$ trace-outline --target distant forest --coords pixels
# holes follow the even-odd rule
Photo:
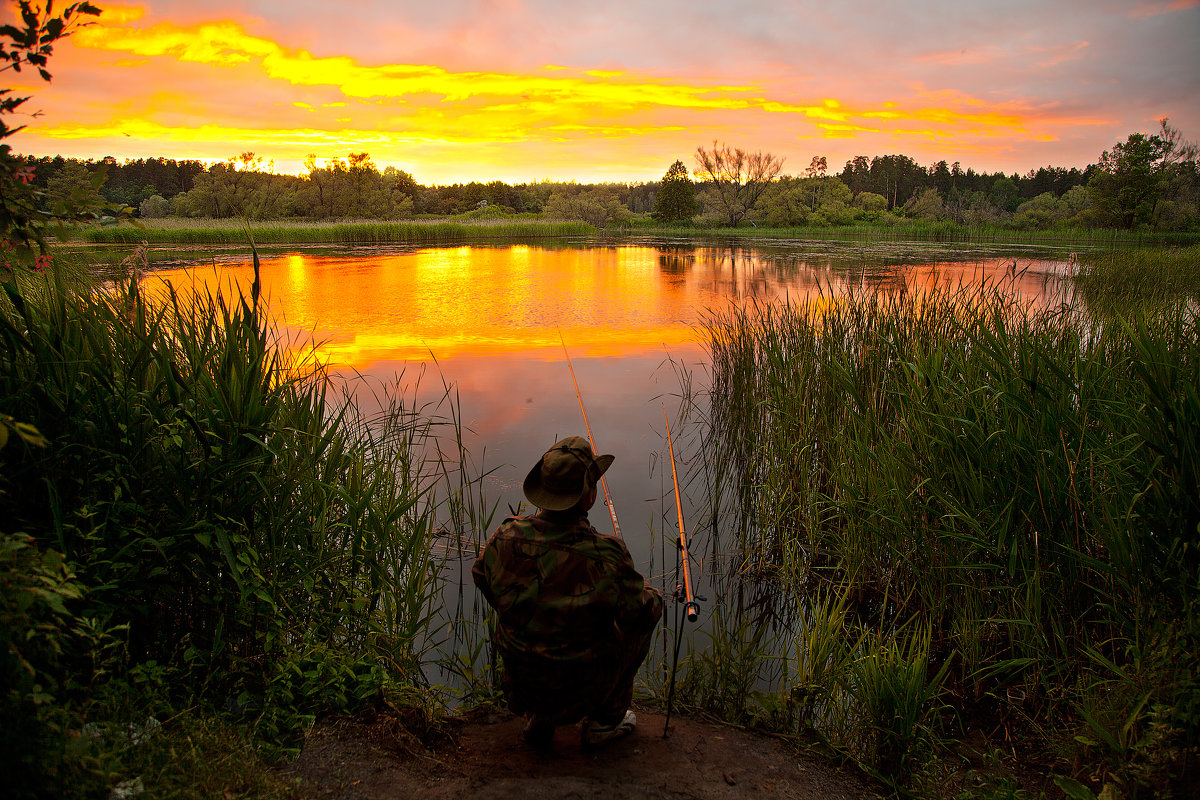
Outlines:
[[[212,166],[195,160],[151,159],[83,161],[58,157],[25,157],[48,204],[88,194],[134,209],[134,216],[273,219],[395,219],[453,215],[494,216],[532,214],[563,219],[582,219],[600,227],[650,216],[662,221],[709,226],[745,224],[815,226],[898,222],[905,219],[948,220],[961,224],[996,224],[1019,229],[1062,227],[1151,228],[1161,230],[1200,230],[1200,173],[1195,145],[1187,143],[1163,120],[1160,134],[1132,134],[1085,169],[1045,166],[1020,174],[978,172],[943,160],[924,167],[906,155],[859,156],[847,161],[839,173],[828,172],[825,157],[816,157],[800,175],[781,174],[782,161],[769,154],[744,154],[776,165],[775,172],[723,174],[699,168],[705,148],[698,148],[694,172],[677,160],[660,182],[586,184],[548,181],[514,184],[498,181],[426,186],[395,166],[380,171],[366,152],[320,163],[311,155],[302,176],[276,174],[251,152]],[[729,191],[745,194],[757,180],[760,185],[741,200],[743,213],[729,215]]]

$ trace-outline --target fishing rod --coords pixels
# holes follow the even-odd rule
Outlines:
[[[678,546],[680,551],[683,577],[682,590],[682,595],[684,599],[684,611],[689,622],[693,622],[698,618],[699,608],[694,595],[691,581],[687,541],[682,511],[671,432],[664,402],[663,409],[666,426],[668,447],[671,464],[672,476],[677,514],[679,535]]]
[[[687,542],[673,448],[673,442],[667,412],[663,402],[664,421],[666,425],[668,447],[677,512],[679,536],[677,545],[679,549],[679,563],[682,567],[683,582],[676,589],[676,600],[684,599],[683,612],[689,622],[695,622],[699,614],[699,607],[694,594],[691,579]],[[675,642],[671,671],[663,738],[667,738],[672,709],[676,674],[682,639],[680,635],[681,623],[677,615]]]
[[[584,405],[584,403],[565,342],[560,331],[560,338],[579,404],[584,422],[588,440],[594,454],[598,453],[594,440]],[[601,474],[600,483],[615,534],[618,539],[623,539],[614,506],[612,502],[605,477]]]

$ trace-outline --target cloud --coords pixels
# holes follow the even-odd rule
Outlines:
[[[1081,167],[1122,136],[1168,113],[1190,137],[1196,136],[1197,2],[1141,2],[1136,16],[1119,0],[1042,4],[1029,0],[962,2],[919,0],[888,7],[852,0],[834,6],[767,0],[738,10],[716,0],[616,0],[595,9],[548,0],[447,0],[398,9],[379,0],[294,0],[286,6],[274,0],[156,0],[152,5],[108,7],[100,22],[55,48],[53,86],[29,85],[42,116],[17,137],[28,153],[225,158],[247,141],[261,154],[298,168],[305,147],[325,158],[368,149],[379,165],[395,164],[428,181],[535,177],[657,179],[671,161],[716,138],[751,149],[767,149],[803,165],[819,146],[832,163],[862,153],[904,152],[922,161],[977,154],[976,168],[1023,170],[1050,162]]]
[[[1144,18],[1162,15],[1194,8],[1200,8],[1200,0],[1170,0],[1166,2],[1158,1],[1152,2],[1142,2],[1137,4],[1132,8],[1128,10],[1127,15],[1134,18]]]

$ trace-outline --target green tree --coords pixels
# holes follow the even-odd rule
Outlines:
[[[1152,224],[1171,228],[1180,220],[1193,220],[1198,186],[1196,159],[1199,150],[1195,144],[1184,141],[1180,134],[1164,117],[1160,122],[1160,131],[1155,134],[1134,133],[1102,153],[1097,169],[1088,183],[1088,193],[1094,207],[1103,223],[1128,228]],[[1169,217],[1170,223],[1162,224]]]
[[[941,220],[946,216],[942,198],[935,188],[927,188],[913,195],[905,205],[904,210],[907,215],[914,218],[928,220]]]
[[[89,207],[99,207],[105,203],[100,191],[105,179],[105,169],[102,165],[90,173],[85,165],[77,160],[71,159],[46,183],[45,199],[50,208]]]
[[[1019,201],[1019,188],[1011,178],[1001,176],[993,183],[988,195],[991,202],[999,211],[1008,212],[1014,211]]]
[[[140,203],[139,212],[140,217],[147,219],[166,217],[170,210],[170,202],[160,195],[155,194]]]
[[[45,228],[59,220],[94,220],[107,210],[103,205],[84,207],[56,204],[49,208],[44,207],[43,195],[34,185],[35,167],[24,159],[13,155],[6,140],[24,126],[10,127],[7,118],[29,100],[28,96],[14,96],[11,89],[0,89],[0,251],[0,262],[8,268],[15,264],[43,266],[48,259],[45,240]],[[45,8],[23,0],[17,4],[18,23],[0,26],[0,71],[22,72],[22,67],[34,67],[45,82],[51,78],[47,65],[55,43],[80,26],[88,24],[86,17],[99,15],[100,10],[86,2],[71,4],[56,16],[49,5]]]
[[[1133,133],[1123,142],[1118,142],[1113,148],[1102,153],[1097,171],[1089,183],[1089,193],[1094,205],[1108,223],[1125,228],[1131,228],[1151,222],[1160,192],[1159,166],[1166,152],[1167,143],[1160,136]]]
[[[699,169],[695,172],[710,184],[729,224],[734,227],[756,208],[759,200],[773,180],[780,174],[784,160],[766,152],[749,152],[723,144],[719,144],[714,140],[711,151],[701,146],[697,148],[696,159]]]
[[[553,190],[544,207],[543,214],[547,218],[568,220],[573,219],[580,219],[598,228],[604,227],[610,223],[618,224],[629,221],[631,215],[627,208],[620,202],[614,189],[610,187],[587,188],[570,184],[564,184]]]
[[[697,212],[698,206],[695,195],[695,186],[689,176],[688,170],[681,160],[676,160],[668,169],[661,183],[655,202],[653,218],[661,222],[689,222]]]

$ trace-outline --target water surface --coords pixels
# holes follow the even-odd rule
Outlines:
[[[617,456],[608,481],[626,541],[643,571],[667,591],[673,587],[675,516],[665,442],[664,407],[672,419],[689,527],[697,534],[692,550],[699,584],[707,585],[708,543],[704,537],[717,521],[699,519],[705,504],[689,479],[697,430],[679,422],[684,384],[702,393],[707,375],[703,322],[727,306],[769,301],[809,302],[859,284],[886,291],[998,281],[1028,304],[1058,303],[1069,254],[1046,248],[816,242],[705,243],[660,240],[616,244],[592,243],[414,248],[380,247],[289,251],[261,258],[261,282],[271,315],[294,348],[357,380],[360,399],[369,413],[374,390],[421,382],[416,394],[429,401],[453,385],[475,464],[489,471],[484,490],[501,517],[522,504],[520,483],[529,468],[556,439],[585,431],[564,353],[569,351],[599,451]],[[251,282],[254,273],[248,256],[157,271],[154,275],[180,288]],[[464,574],[474,554],[470,551],[448,565],[452,581]],[[612,532],[607,513],[599,505],[590,516],[600,532]],[[488,531],[458,532],[483,537]]]

